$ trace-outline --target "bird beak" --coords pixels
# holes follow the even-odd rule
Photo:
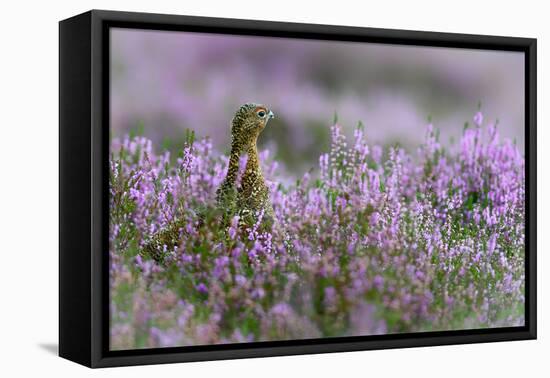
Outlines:
[[[270,119],[274,118],[274,113],[271,111],[269,111],[268,115],[268,119]]]

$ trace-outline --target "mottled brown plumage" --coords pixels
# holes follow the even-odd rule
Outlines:
[[[157,263],[162,264],[165,262],[167,251],[173,251],[174,247],[178,246],[182,236],[185,223],[183,219],[176,219],[171,222],[164,228],[155,234],[153,236],[143,247],[141,253],[146,256],[154,259]]]
[[[266,106],[253,103],[247,103],[240,107],[236,113],[231,123],[231,150],[227,175],[217,192],[217,199],[218,205],[225,213],[226,221],[229,216],[239,215],[242,221],[247,224],[255,223],[263,211],[265,221],[272,221],[274,217],[268,189],[263,176],[259,160],[257,148],[257,138],[274,114]],[[247,154],[247,161],[244,173],[241,180],[240,186],[237,186],[237,176],[239,168],[239,159],[243,154]]]

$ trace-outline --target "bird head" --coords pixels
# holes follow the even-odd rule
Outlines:
[[[233,145],[238,148],[243,152],[247,148],[256,143],[257,137],[266,126],[269,120],[273,118],[274,116],[273,112],[264,105],[253,103],[246,103],[239,108],[233,118],[231,125],[231,130]]]

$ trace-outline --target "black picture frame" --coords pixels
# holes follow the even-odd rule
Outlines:
[[[93,10],[59,22],[59,186],[60,221],[59,229],[59,356],[90,367],[100,367],[319,353],[518,340],[535,339],[537,326],[536,299],[536,39],[396,30],[214,18]],[[526,167],[526,267],[525,326],[519,327],[318,339],[178,347],[121,351],[109,351],[108,256],[105,252],[108,241],[108,176],[109,109],[109,32],[110,27],[165,30],[196,31],[212,33],[385,43],[409,45],[516,51],[525,53],[525,145]]]

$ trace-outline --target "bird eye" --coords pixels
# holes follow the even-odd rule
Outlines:
[[[257,114],[260,118],[264,118],[266,114],[266,112],[262,110],[263,111],[259,111]]]

